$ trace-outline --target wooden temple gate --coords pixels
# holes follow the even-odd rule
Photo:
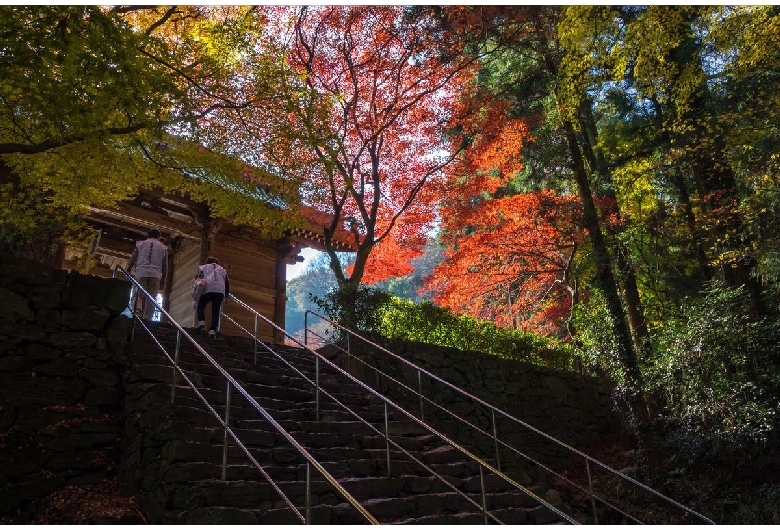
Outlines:
[[[209,255],[216,257],[228,273],[231,293],[283,329],[285,325],[286,285],[286,265],[303,260],[298,254],[305,246],[324,251],[323,232],[325,217],[309,208],[303,207],[306,226],[275,240],[264,238],[252,227],[233,225],[229,220],[210,218],[208,205],[192,201],[183,195],[146,192],[115,210],[92,208],[86,218],[95,231],[87,257],[80,253],[66,251],[62,267],[105,277],[112,276],[116,264],[126,268],[136,242],[145,239],[149,229],[158,228],[169,251],[168,271],[163,292],[163,307],[177,323],[186,328],[195,325],[195,312],[192,308],[191,289],[199,267]],[[229,304],[224,309],[246,329],[254,331],[254,317],[245,311],[234,309]],[[263,323],[257,327],[260,340],[271,343],[284,343],[284,335]],[[243,332],[224,319],[220,333],[237,336]],[[339,251],[353,251],[344,234],[336,240]]]

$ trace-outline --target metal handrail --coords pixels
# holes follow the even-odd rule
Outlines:
[[[255,344],[261,344],[307,381],[316,387],[317,394],[322,392],[354,416],[380,434],[377,429],[331,395],[320,388],[319,383],[319,365],[321,361],[384,403],[385,409],[386,439],[396,447],[414,460],[466,499],[482,510],[486,518],[490,517],[497,522],[501,523],[494,515],[487,511],[484,502],[481,507],[438,474],[394,442],[390,440],[387,431],[387,407],[390,406],[406,417],[443,441],[480,466],[481,479],[483,469],[487,469],[530,497],[566,521],[573,524],[580,524],[568,515],[562,512],[545,500],[523,486],[507,475],[472,453],[467,449],[401,407],[388,398],[347,372],[281,328],[269,319],[236,297],[232,294],[228,297],[246,310],[254,314],[255,322],[254,327],[257,331],[257,322],[260,318],[267,324],[278,331],[297,344],[315,358],[316,380],[313,382],[266,344],[258,339],[255,331],[254,335],[247,330],[227,314],[223,312],[222,317],[229,320],[240,329],[254,339]],[[484,497],[484,479],[482,491]],[[316,401],[318,407],[319,401],[318,397]]]
[[[172,387],[172,402],[174,398],[176,382],[175,378],[177,373],[182,377],[225,429],[225,434],[222,469],[222,480],[226,479],[227,435],[231,437],[258,470],[302,522],[306,524],[311,524],[310,485],[310,467],[312,466],[320,472],[329,484],[334,487],[370,524],[380,524],[378,520],[339,483],[308,451],[261,406],[257,402],[248,392],[187,333],[125,269],[118,265],[114,268],[114,278],[118,270],[125,275],[132,283],[160,312],[177,330],[175,359],[172,358],[143,321],[140,322],[174,367],[174,381]],[[307,484],[306,515],[304,517],[255,459],[228,424],[229,418],[231,387],[247,400],[253,408],[277,430],[307,462]],[[178,364],[179,346],[183,335],[195,348],[227,380],[227,399],[225,420],[218,414],[199,391]],[[139,321],[132,308],[130,308],[135,321]]]
[[[319,394],[322,393],[343,409],[349,413],[357,420],[367,426],[376,434],[385,437],[387,444],[387,461],[388,475],[390,470],[389,447],[391,445],[396,449],[403,453],[450,488],[461,497],[479,509],[482,508],[477,503],[464,494],[446,479],[440,475],[404,448],[388,437],[387,432],[388,425],[387,406],[385,402],[385,433],[383,433],[372,424],[363,418],[356,412],[340,401],[334,396],[320,387],[317,376],[315,381],[312,380],[266,343],[258,340],[249,333],[249,331],[227,314],[221,315],[232,323],[238,328],[246,333],[251,337],[256,339],[255,344],[261,344],[267,351],[275,356],[284,364],[293,371],[305,381],[316,388],[317,394],[317,416],[319,420]],[[501,523],[492,513],[485,514],[497,523]]]
[[[552,473],[591,496],[592,500],[598,500],[606,505],[638,523],[641,522],[593,493],[591,482],[588,490],[543,465],[497,437],[495,415],[498,414],[566,449],[585,459],[588,478],[590,483],[590,463],[597,465],[606,471],[629,482],[686,512],[699,518],[709,524],[716,524],[714,521],[668,497],[650,487],[596,459],[492,405],[379,345],[367,338],[312,310],[306,310],[304,317],[305,337],[308,333],[308,315],[312,314],[340,330],[347,333],[347,337],[353,336],[418,372],[419,391],[400,382],[342,348],[335,346],[348,355],[348,359],[356,360],[376,371],[377,376],[380,374],[412,393],[419,396],[421,404],[421,417],[423,400],[478,431],[520,456]],[[420,373],[488,409],[491,413],[493,428],[493,436],[423,395],[421,390]],[[497,462],[500,469],[500,461],[497,448]]]
[[[630,514],[625,512],[605,499],[597,495],[592,491],[574,482],[567,477],[555,471],[527,454],[520,451],[504,441],[497,438],[497,432],[495,428],[495,419],[493,423],[493,434],[489,433],[441,405],[433,401],[429,398],[421,395],[420,399],[425,401],[435,408],[444,412],[453,418],[488,438],[493,438],[496,445],[500,445],[539,467],[545,471],[559,478],[565,482],[608,507],[627,518],[639,524],[644,523]],[[354,360],[369,368],[374,369],[378,375],[382,375],[408,392],[418,395],[416,390],[369,364],[362,359],[353,356]],[[501,470],[501,462],[499,457],[498,448],[496,448],[497,462],[497,468]],[[344,353],[350,353],[333,342],[329,343]],[[321,339],[326,338],[310,330],[310,333]]]

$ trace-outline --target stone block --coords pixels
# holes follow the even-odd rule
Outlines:
[[[108,310],[95,306],[90,307],[84,307],[76,309],[66,309],[62,311],[62,326],[71,330],[78,331],[82,330],[95,331],[102,331],[109,319],[110,314]]]
[[[117,388],[121,381],[119,373],[115,371],[106,368],[100,369],[84,368],[81,372],[81,378],[86,380],[93,386],[105,388]]]
[[[26,403],[46,405],[59,405],[80,403],[85,393],[85,385],[81,382],[76,380],[55,378],[41,378],[30,375],[22,376],[15,374],[8,374],[4,379],[4,383],[0,387],[0,400],[5,398],[16,403]]]
[[[27,298],[7,289],[0,287],[0,300],[2,300],[2,304],[0,304],[0,319],[8,321],[15,321],[22,320],[32,322],[36,319],[33,311],[30,307],[30,303]]]
[[[33,370],[34,364],[32,360],[25,356],[17,355],[11,355],[0,358],[0,372],[15,372],[19,373],[24,372],[30,372]]]
[[[180,521],[183,524],[192,524],[201,525],[208,524],[231,525],[254,525],[258,524],[258,519],[256,515],[250,511],[241,509],[222,507],[203,507],[188,512],[184,518]]]
[[[128,283],[117,279],[106,279],[89,275],[84,275],[73,270],[69,275],[63,301],[64,308],[69,309],[91,306],[104,307],[114,311],[121,312],[126,308],[129,302],[130,287]]]
[[[62,324],[62,316],[60,310],[56,308],[40,308],[36,314],[36,323],[45,329],[58,330]]]
[[[0,335],[0,355],[17,355],[19,351],[19,345],[23,342],[22,339],[16,338],[11,338],[7,336]]]
[[[104,445],[118,441],[115,433],[90,433],[82,432],[78,429],[74,429],[74,433],[68,436],[54,438],[45,445],[52,451],[56,453],[61,452],[78,450],[92,448],[98,445]]]
[[[39,286],[35,286],[30,289],[29,297],[35,307],[50,309],[58,309],[62,306],[63,285],[41,285]]]
[[[47,344],[59,348],[67,348],[90,347],[97,343],[97,337],[91,333],[83,331],[62,331],[53,333],[47,336],[44,341]]]
[[[120,315],[113,318],[105,329],[105,333],[108,350],[115,354],[122,354],[126,343],[127,343],[127,335],[129,319]]]
[[[8,320],[0,319],[0,335],[3,335],[13,339],[20,339],[32,342],[38,342],[44,339],[48,334],[46,330],[38,326],[30,324],[25,321],[19,322],[15,322]]]
[[[567,382],[562,378],[555,375],[551,375],[543,377],[543,383],[555,396],[560,397],[566,397],[567,393]]]
[[[94,388],[87,391],[84,399],[84,403],[90,406],[107,407],[121,404],[122,395],[119,389],[115,388]]]
[[[92,352],[88,352],[86,356],[81,364],[84,368],[97,371],[103,371],[109,369],[109,363],[103,360],[98,359],[100,352],[96,350]]]
[[[40,375],[56,377],[60,377],[77,378],[79,374],[79,367],[75,361],[67,359],[57,359],[41,365],[36,368],[36,372]]]
[[[23,350],[24,355],[36,363],[53,360],[62,357],[62,350],[56,349],[37,343],[30,343],[25,346]]]

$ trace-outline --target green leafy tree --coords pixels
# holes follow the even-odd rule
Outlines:
[[[761,293],[764,255],[771,263],[771,235],[772,187],[772,148],[766,139],[774,137],[775,95],[755,90],[778,68],[771,45],[772,28],[777,26],[777,9],[769,7],[679,6],[653,6],[649,7],[573,7],[567,11],[565,40],[568,50],[564,70],[568,77],[567,103],[576,108],[583,92],[599,95],[593,106],[600,133],[599,147],[612,171],[618,202],[628,215],[623,237],[631,262],[642,269],[641,288],[657,323],[676,297],[697,292],[708,278],[719,277],[729,285],[744,285],[751,295],[755,314],[766,312]]]
[[[0,65],[4,74],[0,84],[0,158],[11,171],[3,173],[10,186],[6,196],[28,202],[34,197],[39,199],[38,211],[66,212],[77,216],[90,206],[110,207],[135,196],[140,189],[176,190],[190,193],[194,199],[208,201],[215,215],[235,218],[237,223],[250,223],[278,235],[293,222],[289,214],[270,202],[258,183],[287,203],[296,203],[298,184],[262,167],[246,168],[253,160],[236,156],[240,142],[227,143],[223,136],[203,134],[205,124],[237,108],[268,105],[269,99],[296,90],[282,57],[269,49],[247,65],[246,57],[253,57],[266,20],[260,10],[241,7],[178,7],[6,6],[0,8],[0,35],[4,36]],[[251,66],[252,75],[265,75],[279,84],[269,83],[265,92],[246,93],[242,88]],[[22,217],[7,217],[3,220],[5,234],[24,233]]]
[[[632,301],[621,296],[626,290],[621,288],[617,274],[618,254],[608,231],[608,215],[597,207],[596,198],[604,192],[597,159],[592,149],[597,140],[587,136],[588,124],[578,112],[579,107],[566,108],[566,94],[561,63],[567,51],[560,43],[558,37],[562,14],[561,8],[554,6],[485,7],[442,8],[442,27],[458,34],[473,46],[474,53],[479,55],[486,66],[474,80],[475,92],[483,97],[473,97],[469,100],[478,104],[483,116],[490,116],[484,105],[500,103],[509,117],[522,117],[529,125],[529,140],[538,130],[555,141],[554,156],[531,164],[529,172],[536,171],[550,162],[556,176],[550,183],[566,182],[567,189],[575,194],[581,204],[582,220],[590,248],[589,256],[592,266],[591,287],[601,292],[606,311],[604,319],[615,347],[609,350],[612,355],[611,363],[623,374],[615,380],[616,394],[627,410],[630,420],[641,431],[647,424],[647,410],[642,394],[642,383],[637,350],[628,324],[627,309]],[[497,56],[505,56],[518,68],[505,70],[502,81],[482,84],[482,80],[494,81],[490,67]],[[550,149],[538,148],[505,153],[506,157],[525,155],[551,155]],[[472,207],[469,201],[479,205],[479,195],[473,193],[463,198],[464,208]],[[466,133],[467,137],[478,140],[483,129],[475,128]],[[485,120],[483,128],[491,123]]]

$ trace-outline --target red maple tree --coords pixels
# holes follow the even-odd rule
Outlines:
[[[497,325],[553,335],[564,335],[564,321],[580,294],[577,281],[577,252],[584,244],[579,203],[575,197],[558,195],[553,191],[514,194],[506,186],[523,168],[522,147],[532,140],[527,122],[513,117],[510,102],[499,98],[473,82],[459,99],[456,126],[469,141],[469,146],[447,170],[446,183],[440,188],[441,196],[442,241],[447,249],[444,259],[420,290],[434,292],[434,301],[458,313],[493,322]],[[475,11],[454,9],[450,12],[468,18],[461,23],[468,24]]]
[[[451,60],[443,60],[432,52],[446,50],[449,43],[430,31],[432,25],[424,10],[413,16],[402,6],[324,6],[299,8],[294,27],[295,36],[288,61],[305,76],[306,85],[321,103],[316,112],[312,104],[291,109],[290,124],[302,132],[288,146],[290,157],[309,162],[309,172],[304,181],[303,200],[332,216],[325,234],[325,245],[332,257],[331,266],[340,285],[370,283],[410,272],[409,260],[419,255],[437,216],[432,205],[436,197],[432,184],[442,177],[442,168],[452,161],[459,149],[446,150],[444,128],[452,114],[460,75],[467,70],[473,59],[457,59],[461,55],[450,53]],[[351,231],[356,257],[353,267],[346,269],[337,261],[331,238],[340,229]]]
[[[583,233],[578,224],[579,213],[576,198],[558,196],[552,191],[532,192],[483,201],[467,215],[462,209],[458,220],[465,229],[455,237],[448,237],[454,243],[424,288],[435,291],[434,301],[459,313],[490,321],[496,325],[552,334],[559,333],[577,295],[576,268],[576,254],[582,243]]]

